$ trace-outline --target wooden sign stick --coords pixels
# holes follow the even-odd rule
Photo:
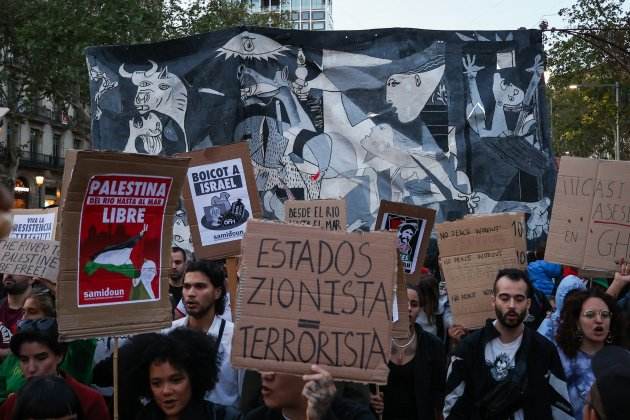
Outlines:
[[[238,265],[238,257],[226,257],[226,264],[228,280],[227,288],[230,295],[230,302],[232,314],[232,319],[236,320],[237,295],[238,275],[237,277]]]

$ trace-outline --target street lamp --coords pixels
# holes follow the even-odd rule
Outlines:
[[[615,84],[578,84],[568,85],[569,89],[578,89],[582,87],[591,88],[609,87],[613,87],[615,91],[616,115],[615,143],[615,159],[620,161],[620,116],[619,93],[620,89],[618,80],[613,83]]]
[[[44,184],[45,180],[44,176],[35,176],[35,181],[38,188],[38,207],[41,208],[42,206],[42,195],[41,191]]]

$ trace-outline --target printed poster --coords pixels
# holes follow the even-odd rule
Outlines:
[[[78,307],[97,306],[160,300],[160,275],[164,213],[172,183],[172,177],[149,176],[126,174],[95,175],[89,181],[82,208],[79,234]]]
[[[252,216],[252,209],[245,181],[245,174],[241,158],[237,158],[218,162],[191,167],[188,171],[188,180],[200,236],[201,245],[205,247],[242,239],[245,231],[247,220]]]
[[[54,240],[55,229],[56,225],[57,208],[51,209],[42,209],[12,210],[12,228],[9,238],[14,239]]]
[[[411,274],[415,273],[422,242],[427,221],[424,219],[390,213],[384,213],[380,228],[380,230],[397,230],[397,246],[405,274]]]

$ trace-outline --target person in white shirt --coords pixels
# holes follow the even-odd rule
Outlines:
[[[206,400],[223,405],[238,407],[243,381],[244,371],[232,367],[230,363],[231,344],[234,326],[232,322],[228,321],[221,317],[225,310],[226,304],[226,293],[225,274],[221,264],[203,260],[190,262],[186,269],[183,284],[183,299],[187,313],[185,317],[175,320],[166,332],[179,327],[185,327],[196,330],[202,331],[215,338],[219,346],[220,367],[218,381],[214,389],[205,396]]]

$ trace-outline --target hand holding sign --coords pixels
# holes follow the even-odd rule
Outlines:
[[[311,370],[317,373],[303,375],[302,379],[306,382],[302,392],[308,403],[307,408],[307,420],[321,420],[325,418],[336,392],[336,388],[332,376],[327,370],[317,365],[312,365]]]

